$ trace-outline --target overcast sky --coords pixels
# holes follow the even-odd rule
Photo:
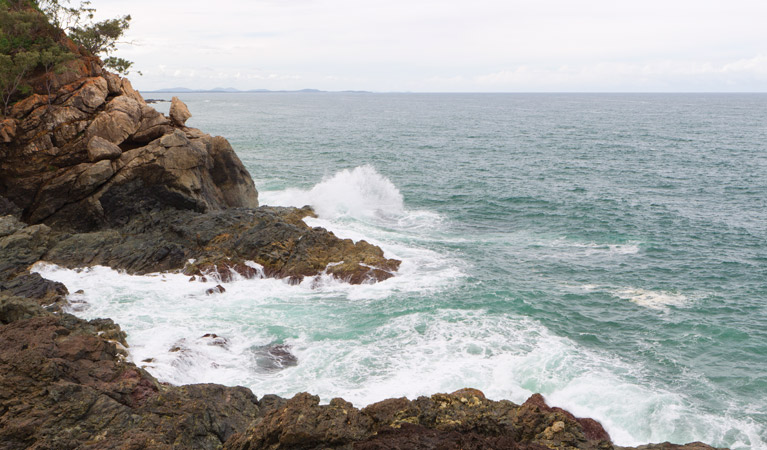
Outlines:
[[[232,87],[242,89],[302,89],[443,92],[612,92],[767,91],[767,1],[763,0],[579,0],[217,0],[213,1],[139,0],[92,0],[102,19],[128,13],[133,18],[128,37],[135,45],[123,46],[118,55],[132,60],[144,76],[130,76],[135,86],[142,90],[182,86],[192,88]]]

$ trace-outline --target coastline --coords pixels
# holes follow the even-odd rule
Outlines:
[[[318,398],[302,393],[289,400],[265,394],[260,400],[248,389],[208,385],[167,386],[125,359],[125,334],[108,318],[87,322],[60,311],[68,293],[66,287],[28,272],[32,264],[44,260],[74,268],[102,264],[136,273],[183,270],[190,278],[217,275],[224,283],[233,270],[241,277],[268,276],[299,281],[324,272],[351,283],[374,282],[397,276],[398,263],[370,244],[339,239],[325,230],[307,227],[302,219],[313,212],[307,209],[261,207],[251,178],[227,142],[183,125],[190,112],[178,101],[167,118],[148,106],[128,82],[91,65],[78,78],[62,80],[53,100],[36,94],[16,104],[3,126],[14,133],[2,143],[2,196],[0,200],[0,307],[3,386],[1,435],[5,448],[47,447],[54,448],[298,448],[431,448],[451,445],[466,448],[613,448],[606,431],[594,420],[576,418],[562,409],[548,407],[539,394],[522,404],[487,400],[481,392],[470,389],[411,400],[390,399],[359,410],[339,398],[320,406]],[[670,443],[647,448],[681,448]],[[695,442],[686,448],[711,448]]]

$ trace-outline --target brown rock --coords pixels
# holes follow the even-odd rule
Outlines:
[[[181,130],[176,129],[172,133],[165,135],[160,138],[160,144],[167,148],[174,147],[187,146],[190,144],[190,140],[186,136]]]
[[[116,74],[106,71],[104,71],[102,75],[107,82],[108,93],[111,95],[120,95],[122,92],[122,80],[120,76]]]
[[[144,144],[148,143],[160,137],[172,132],[169,119],[148,105],[142,107],[142,119],[139,128],[136,132],[130,139],[134,142]]]
[[[115,172],[111,162],[108,160],[103,160],[89,166],[86,170],[81,173],[72,187],[71,196],[77,199],[94,191],[99,186],[106,182]]]
[[[90,113],[100,106],[105,102],[108,92],[108,88],[107,81],[101,77],[87,78],[83,83],[81,79],[78,83],[82,83],[79,89],[70,96],[63,105],[65,106],[71,106]]]
[[[20,119],[27,116],[30,112],[39,107],[47,104],[49,98],[47,95],[33,94],[15,103],[11,109],[10,116]]]
[[[242,432],[259,413],[256,397],[246,388],[233,388],[215,385],[193,385],[177,387],[162,385],[145,371],[125,361],[123,355],[124,333],[109,320],[83,321],[67,314],[54,316],[24,299],[0,295],[0,349],[0,447],[7,449],[43,448],[50,449],[125,449],[132,448],[171,449],[176,448],[217,449],[236,432]]]
[[[16,131],[17,125],[15,120],[11,118],[7,118],[0,121],[0,143],[9,143],[13,141],[16,136]]]
[[[107,159],[111,160],[118,158],[122,154],[122,150],[118,146],[107,140],[98,136],[93,136],[88,143],[88,154],[90,162],[95,162]]]
[[[101,137],[115,144],[119,145],[129,136],[136,132],[139,128],[141,117],[141,104],[133,98],[125,95],[116,98],[109,102],[105,110],[98,114],[88,128],[86,133],[89,139],[95,136]]]
[[[267,414],[262,420],[257,422],[243,435],[236,435],[231,440],[226,442],[225,449],[292,448],[339,448],[367,438],[372,434],[372,422],[370,418],[362,414],[349,403],[341,399],[332,399],[329,405],[319,406],[319,397],[301,392],[288,401],[284,406]]]
[[[206,141],[210,154],[213,159],[213,166],[210,171],[212,179],[220,191],[225,203],[231,207],[240,207],[253,208],[258,207],[258,193],[249,174],[227,140],[222,137],[215,137]]]
[[[170,110],[169,112],[170,118],[174,125],[179,126],[184,126],[186,121],[192,116],[187,107],[177,96],[172,97]]]
[[[212,288],[210,288],[205,291],[206,295],[210,295],[227,292],[225,288],[219,284]]]
[[[131,82],[126,78],[121,78],[121,93],[135,100],[141,104],[145,104],[144,100],[140,93],[133,88]]]

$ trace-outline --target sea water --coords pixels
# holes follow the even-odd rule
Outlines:
[[[403,263],[397,276],[381,283],[352,286],[324,277],[294,286],[277,279],[238,279],[225,285],[225,294],[204,295],[217,281],[191,282],[180,274],[131,276],[100,267],[75,271],[44,264],[35,268],[45,276],[65,283],[70,291],[71,311],[84,318],[111,317],[127,331],[132,360],[165,382],[180,383],[212,382],[250,387],[256,395],[312,392],[326,402],[339,395],[359,407],[390,397],[428,395],[472,386],[492,398],[519,402],[540,391],[549,403],[601,421],[617,444],[702,441],[721,447],[767,449],[767,94],[450,94],[262,93],[180,95],[194,115],[187,124],[228,138],[254,178],[264,205],[313,206],[319,217],[305,222],[330,229],[339,237],[370,241]],[[296,360],[268,361],[272,348],[287,349]]]

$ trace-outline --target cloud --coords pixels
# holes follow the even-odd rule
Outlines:
[[[578,91],[590,89],[612,91],[647,91],[658,90],[662,91],[733,90],[765,90],[764,77],[767,73],[767,55],[758,55],[751,58],[745,58],[727,62],[687,61],[669,60],[644,63],[614,62],[600,62],[592,64],[574,65],[564,65],[553,67],[522,65],[517,67],[475,76],[472,82],[489,90],[520,91],[538,90],[543,91]]]
[[[154,74],[137,79],[134,84],[146,90],[168,86],[157,66],[177,67],[193,87],[204,87],[206,71],[187,69],[214,67],[240,88],[297,89],[311,87],[334,90],[361,89],[384,91],[413,90],[425,91],[534,90],[658,90],[679,89],[728,90],[737,89],[767,91],[764,56],[767,29],[762,23],[767,14],[767,2],[729,0],[726,4],[712,0],[646,0],[639,2],[544,0],[536,2],[500,0],[365,0],[219,0],[214,4],[197,0],[179,1],[134,0],[129,4],[116,0],[99,0],[95,6],[105,18],[130,12],[134,20],[128,38],[139,45],[121,47],[119,55],[135,61],[135,69]]]

